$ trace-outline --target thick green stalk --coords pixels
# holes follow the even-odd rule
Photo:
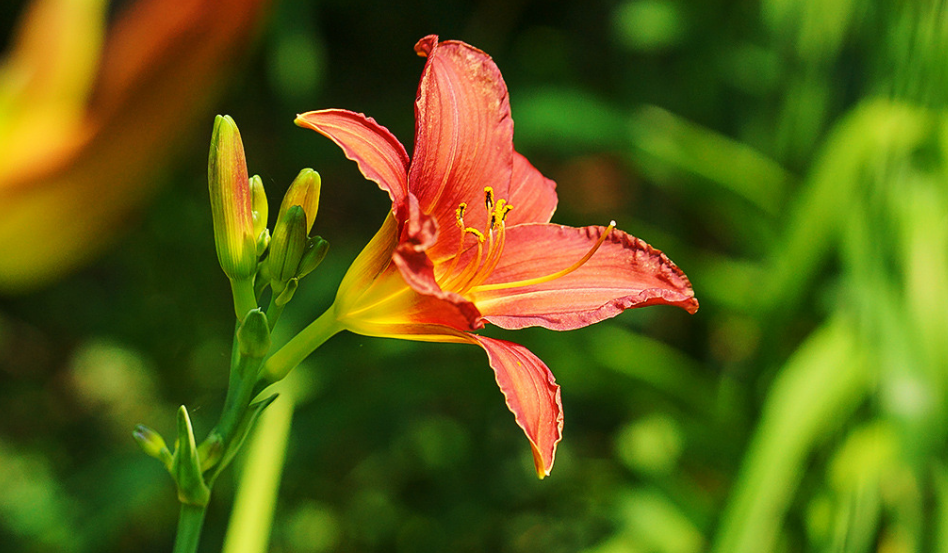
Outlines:
[[[221,417],[215,429],[222,437],[225,444],[233,438],[234,432],[243,418],[247,408],[254,395],[254,382],[247,378],[242,377],[241,373],[248,373],[255,374],[263,359],[240,357],[236,368],[232,371],[230,384]]]
[[[258,307],[252,278],[246,279],[229,279],[230,281],[234,302],[235,312],[238,321],[243,321],[248,312]]]
[[[207,506],[201,506],[186,504],[182,504],[179,519],[173,553],[196,553],[201,533]]]

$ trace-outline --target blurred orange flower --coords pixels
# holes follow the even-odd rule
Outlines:
[[[108,3],[104,0],[34,0],[22,17],[10,50],[0,66],[0,291],[20,291],[46,284],[82,264],[108,244],[129,212],[142,205],[155,187],[151,174],[167,160],[177,137],[206,111],[239,52],[245,49],[267,2],[263,0],[237,0],[224,9],[211,0],[139,0],[123,8],[112,24],[106,24]]]

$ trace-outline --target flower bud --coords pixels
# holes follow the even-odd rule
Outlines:
[[[262,180],[259,175],[254,175],[250,180],[251,195],[252,215],[254,230],[254,235],[256,242],[256,253],[258,257],[262,255],[268,246],[270,239],[270,235],[267,228],[268,218],[268,204],[266,195]]]
[[[177,445],[172,466],[172,473],[177,484],[179,500],[183,503],[193,505],[206,505],[210,496],[210,490],[204,481],[201,469],[201,463],[190,419],[186,408],[182,405],[179,409],[177,415]]]
[[[308,239],[307,247],[300,261],[298,268],[298,278],[302,278],[310,273],[318,267],[327,255],[329,248],[329,243],[320,236]]]
[[[232,118],[218,115],[215,119],[211,142],[208,165],[208,180],[215,240],[219,261],[224,272],[230,279],[248,279],[254,275],[257,265],[256,240],[251,191],[244,150],[238,129]]]
[[[310,232],[315,221],[318,211],[321,187],[321,177],[316,171],[307,168],[300,171],[287,191],[284,197],[278,214],[277,221],[281,220],[288,210],[293,206],[301,206],[306,216],[306,235]]]
[[[145,453],[154,458],[160,461],[170,470],[173,459],[170,451],[161,435],[145,425],[138,424],[133,433],[133,437]]]
[[[260,309],[256,309],[249,312],[244,320],[238,328],[236,336],[240,355],[247,357],[261,358],[265,357],[268,352],[271,345],[270,332],[266,315]]]
[[[306,250],[307,241],[306,216],[302,207],[297,204],[288,209],[285,213],[277,222],[275,227],[268,260],[270,276],[276,292],[281,291],[286,282],[297,276],[298,268],[302,257]]]

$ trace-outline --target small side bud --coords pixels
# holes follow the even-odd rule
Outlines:
[[[145,425],[140,424],[135,427],[133,437],[144,452],[148,455],[162,462],[169,471],[172,467],[173,457],[164,440],[161,435]]]
[[[275,297],[274,302],[277,306],[283,307],[290,301],[298,288],[298,278],[292,278],[286,282],[284,287],[280,293]]]
[[[307,244],[307,248],[302,257],[298,269],[298,278],[302,278],[314,271],[321,263],[325,258],[329,249],[329,243],[320,236],[310,238]]]
[[[268,217],[268,202],[262,180],[259,175],[254,175],[250,180],[252,215],[254,227],[254,234],[259,235],[267,227]]]
[[[213,432],[198,448],[199,456],[202,462],[201,467],[202,471],[206,471],[215,466],[221,459],[223,455],[224,449],[223,439],[219,433]]]
[[[251,188],[247,170],[244,150],[237,126],[230,117],[218,115],[215,119],[208,161],[208,181],[215,240],[219,260],[224,273],[231,279],[246,279],[253,276],[257,267],[256,238],[252,209]]]
[[[252,214],[254,230],[254,234],[256,241],[256,253],[258,258],[263,255],[270,242],[270,234],[267,227],[268,219],[268,202],[262,180],[259,175],[254,175],[250,180]]]
[[[245,357],[262,358],[266,356],[271,345],[271,338],[267,318],[261,309],[254,309],[249,312],[238,328],[236,336],[240,355]]]

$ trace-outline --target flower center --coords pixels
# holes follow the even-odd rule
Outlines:
[[[554,280],[575,271],[589,260],[601,246],[617,224],[612,220],[609,225],[600,235],[597,241],[583,257],[573,264],[561,270],[539,277],[518,281],[490,284],[482,284],[494,270],[499,262],[506,242],[505,221],[507,215],[514,207],[501,198],[495,201],[493,188],[487,186],[484,190],[484,204],[487,212],[486,227],[480,230],[467,226],[463,219],[468,204],[460,203],[456,211],[456,223],[461,232],[458,249],[449,266],[438,279],[438,283],[442,290],[450,290],[462,295],[474,289],[478,291],[499,290],[540,284]],[[469,247],[469,237],[473,238],[476,251],[470,256],[463,269],[456,271],[462,256]]]
[[[481,230],[465,225],[464,216],[467,209],[467,203],[460,203],[456,211],[456,223],[461,232],[458,249],[449,267],[438,280],[442,290],[452,290],[462,295],[485,280],[492,272],[499,262],[505,243],[505,220],[507,215],[514,207],[504,199],[495,200],[493,188],[487,186],[484,190],[484,204],[486,211],[486,226]],[[476,251],[461,270],[456,271],[460,260],[469,246],[469,237],[473,238]]]

